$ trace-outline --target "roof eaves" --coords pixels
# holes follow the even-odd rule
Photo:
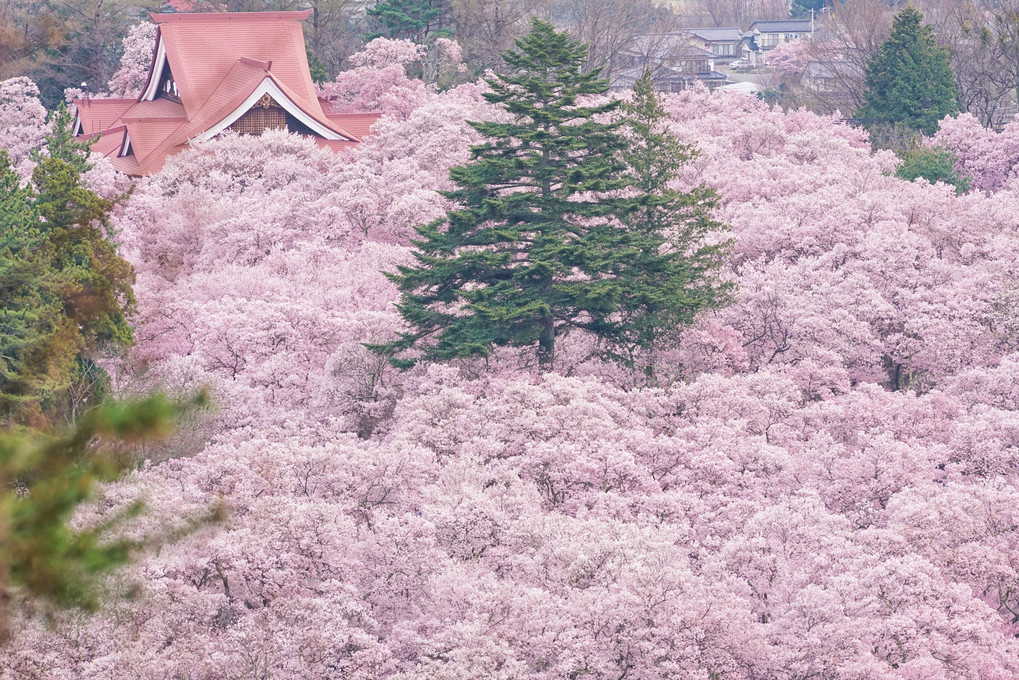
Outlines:
[[[153,73],[156,67],[156,63],[158,56],[159,46],[162,39],[161,32],[161,28],[157,26],[156,39],[153,48],[153,52],[146,81],[139,94],[137,101],[141,101],[149,87],[153,77]]]
[[[329,120],[324,111],[319,115],[313,112],[309,111],[299,103],[293,92],[275,77],[271,72],[267,72],[269,76],[281,91],[290,99],[291,103],[307,115],[334,132],[346,137],[355,142],[361,142],[360,138]]]

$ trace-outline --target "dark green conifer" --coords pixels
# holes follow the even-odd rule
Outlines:
[[[403,268],[393,277],[403,293],[400,310],[413,329],[386,349],[398,352],[416,347],[425,359],[486,356],[494,346],[536,347],[539,366],[548,370],[554,360],[556,338],[574,328],[611,335],[618,324],[612,319],[622,294],[618,272],[623,233],[609,222],[619,206],[603,194],[626,186],[619,152],[623,145],[618,123],[603,119],[619,107],[616,101],[586,103],[584,96],[605,94],[608,84],[595,72],[581,73],[587,48],[544,21],[534,20],[531,32],[504,56],[512,74],[488,81],[493,90],[484,96],[514,116],[511,122],[472,123],[488,140],[472,149],[472,161],[450,171],[457,188],[447,195],[458,207],[442,219],[418,229],[417,266]]]
[[[868,64],[866,78],[866,103],[855,115],[859,118],[891,124],[901,123],[926,135],[934,135],[941,118],[959,112],[958,93],[946,50],[937,47],[931,26],[923,24],[922,13],[908,6],[895,17],[890,37]]]
[[[90,148],[94,140],[78,140],[73,135],[73,118],[65,105],[62,101],[57,108],[49,114],[50,132],[45,136],[44,147],[33,151],[31,155],[32,159],[38,163],[47,158],[57,158],[72,166],[79,173],[86,173],[92,166],[89,160],[91,152]]]
[[[615,359],[655,341],[663,325],[687,322],[697,308],[722,301],[725,290],[709,271],[724,255],[724,246],[709,247],[699,242],[705,233],[719,227],[708,218],[713,198],[706,192],[680,196],[667,187],[688,152],[661,131],[663,114],[645,81],[627,131],[617,111],[620,102],[597,97],[608,90],[598,71],[582,73],[587,47],[537,19],[530,32],[505,59],[512,73],[492,80],[488,100],[503,107],[513,117],[510,122],[472,123],[488,140],[472,149],[472,161],[450,171],[457,188],[446,195],[458,206],[441,219],[418,229],[415,266],[401,267],[393,277],[403,293],[399,309],[411,328],[393,343],[374,349],[399,355],[415,350],[414,359],[395,359],[394,364],[407,366],[418,358],[433,360],[486,356],[497,346],[533,348],[542,371],[552,368],[557,339],[573,330],[592,332]]]
[[[429,35],[434,34],[443,11],[443,0],[382,0],[367,9],[367,14],[376,19],[385,29],[384,36],[393,39],[408,39],[418,43],[423,43]]]
[[[703,186],[685,194],[673,188],[682,168],[696,153],[692,147],[681,143],[668,129],[669,117],[655,92],[652,78],[649,71],[635,84],[632,101],[623,105],[627,147],[623,155],[634,195],[627,202],[621,221],[626,228],[626,247],[635,254],[620,271],[623,295],[619,302],[620,330],[613,344],[623,362],[632,367],[641,352],[648,354],[659,348],[667,337],[675,337],[677,329],[692,322],[696,313],[702,309],[720,306],[727,301],[734,284],[722,281],[718,274],[729,255],[731,241],[711,234],[727,230],[726,226],[712,219],[712,213],[717,205],[717,194]],[[653,373],[653,357],[645,356],[644,367],[649,376]]]
[[[69,117],[57,117],[45,151],[34,154],[38,164],[31,177],[35,191],[22,187],[5,153],[0,158],[0,357],[0,422],[42,426],[64,417],[72,420],[103,397],[106,379],[96,360],[119,352],[132,343],[133,337],[127,318],[134,301],[131,288],[134,278],[132,267],[118,255],[109,235],[108,214],[114,205],[85,188],[79,168],[88,167],[87,151],[69,135]]]

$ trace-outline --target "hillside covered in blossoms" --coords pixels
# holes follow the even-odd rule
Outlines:
[[[403,373],[366,348],[403,330],[397,286],[384,275],[412,262],[414,228],[446,214],[451,168],[466,162],[481,136],[467,121],[499,121],[508,114],[484,100],[484,81],[439,90],[406,76],[414,57],[383,41],[326,88],[350,111],[383,111],[370,139],[339,155],[295,135],[221,136],[175,156],[116,206],[111,225],[122,254],[136,269],[135,346],[108,370],[122,396],[160,390],[182,397],[208,387],[215,407],[184,422],[174,440],[148,447],[132,473],[109,485],[76,521],[86,526],[142,499],[146,510],[120,530],[134,537],[165,531],[220,503],[226,519],[151,547],[109,580],[107,601],[97,612],[18,610],[12,643],[0,650],[0,679],[375,679],[1004,680],[1019,677],[1019,414],[1019,122],[987,132],[970,116],[943,120],[938,137],[973,179],[972,190],[895,178],[896,155],[872,151],[866,133],[823,115],[777,109],[755,98],[700,89],[664,96],[672,133],[698,150],[676,182],[683,192],[705,185],[721,197],[714,218],[729,226],[734,243],[723,277],[735,284],[730,305],[703,312],[654,358],[654,378],[599,359],[592,338],[578,332],[563,339],[553,370],[542,373],[527,354],[506,347],[487,358],[421,364]],[[26,175],[45,120],[27,109],[19,124],[3,130],[15,167]],[[115,197],[132,183],[100,161],[86,178],[99,195]],[[30,82],[0,83],[26,101],[33,97]]]

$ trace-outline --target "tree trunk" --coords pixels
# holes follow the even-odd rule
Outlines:
[[[552,370],[554,359],[555,331],[554,321],[550,312],[541,319],[541,330],[539,338],[538,354],[539,370],[544,373]]]
[[[10,580],[11,562],[5,546],[11,546],[11,524],[9,508],[9,503],[4,502],[3,494],[9,491],[8,481],[0,474],[0,648],[4,647],[11,639],[10,616],[10,610],[12,597]]]

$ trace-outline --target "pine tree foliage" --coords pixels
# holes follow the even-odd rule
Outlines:
[[[627,134],[615,100],[599,99],[608,89],[598,71],[583,73],[587,47],[537,19],[530,32],[505,58],[512,75],[490,80],[492,91],[485,96],[514,116],[511,122],[471,123],[489,140],[472,149],[472,161],[450,171],[457,188],[447,194],[457,207],[440,220],[419,229],[415,266],[402,267],[394,278],[403,294],[399,310],[412,329],[391,345],[375,348],[399,354],[412,348],[429,361],[487,355],[496,346],[535,348],[540,369],[549,370],[554,363],[556,339],[576,329],[595,334],[606,347],[625,346],[629,353],[657,337],[660,326],[689,319],[696,307],[722,299],[709,281],[684,289],[710,261],[716,264],[724,250],[694,251],[694,260],[685,260],[694,238],[717,227],[707,217],[711,205],[708,193],[682,197],[667,188],[675,174],[672,163],[683,163],[686,151],[660,130],[662,112],[645,89],[643,108],[634,109],[635,121]],[[636,165],[628,173],[627,160]]]
[[[553,364],[556,336],[575,328],[610,334],[615,324],[610,318],[621,295],[617,257],[622,233],[608,222],[618,205],[596,194],[625,187],[619,155],[623,143],[617,122],[604,122],[598,117],[618,109],[618,102],[579,103],[584,96],[604,94],[608,84],[596,72],[581,73],[587,49],[546,22],[534,20],[531,32],[504,57],[513,74],[488,81],[493,90],[484,96],[513,114],[514,121],[472,123],[489,141],[472,149],[472,162],[450,170],[457,188],[447,195],[457,206],[446,218],[418,229],[422,239],[416,241],[418,266],[402,268],[394,278],[404,294],[399,310],[414,328],[390,348],[398,351],[416,345],[429,360],[488,355],[493,346],[537,346],[538,363],[547,370]]]
[[[0,155],[0,337],[0,418],[12,423],[43,425],[65,417],[72,420],[84,409],[101,400],[107,379],[96,360],[119,352],[133,342],[133,333],[127,318],[133,306],[133,269],[118,254],[110,237],[108,216],[114,205],[83,186],[80,168],[88,167],[87,153],[69,134],[69,119],[57,117],[53,133],[47,137],[47,153],[37,153],[31,188],[22,188],[6,154]]]
[[[385,29],[384,36],[393,39],[409,39],[422,44],[429,35],[435,33],[436,26],[443,12],[443,0],[382,0],[367,9],[367,14],[377,20]]]
[[[77,507],[94,496],[97,484],[117,478],[132,461],[126,451],[139,443],[168,436],[182,413],[204,404],[204,394],[186,403],[173,403],[157,394],[140,401],[108,403],[87,413],[71,430],[60,434],[10,429],[0,432],[0,647],[11,637],[10,617],[15,591],[42,598],[58,606],[98,607],[100,592],[96,578],[125,563],[135,549],[173,536],[153,536],[146,542],[110,538],[110,530],[142,509],[137,503],[96,526],[76,532],[68,524]],[[215,513],[207,518],[190,518],[192,527],[215,517]]]
[[[686,194],[673,188],[682,167],[697,153],[693,147],[682,144],[669,130],[669,117],[655,92],[651,74],[648,70],[635,84],[632,101],[623,105],[627,146],[623,156],[634,193],[620,219],[627,229],[626,243],[634,252],[634,258],[621,273],[623,296],[620,300],[620,332],[615,344],[624,363],[632,367],[640,351],[655,350],[678,328],[691,322],[698,311],[723,305],[728,301],[733,285],[720,279],[721,268],[729,256],[732,241],[712,235],[726,230],[726,225],[711,219],[718,200],[714,192],[702,186]],[[652,373],[653,363],[645,363],[646,370]]]
[[[904,124],[926,135],[935,134],[940,119],[960,111],[954,73],[950,67],[947,50],[937,47],[931,26],[923,24],[923,15],[913,7],[906,7],[895,18],[890,38],[881,46],[880,52],[868,64],[866,79],[867,92],[865,104],[857,113],[857,117]]]
[[[0,413],[12,413],[37,400],[37,392],[46,382],[58,380],[51,368],[70,361],[70,356],[61,356],[61,348],[69,346],[67,339],[74,334],[69,322],[62,314],[59,301],[50,291],[52,278],[47,270],[47,245],[30,190],[20,186],[20,178],[14,171],[7,151],[0,151]]]
[[[95,140],[79,140],[74,137],[73,132],[74,125],[73,118],[65,104],[61,102],[57,108],[49,115],[50,131],[45,138],[44,148],[35,150],[30,156],[39,164],[46,158],[57,158],[71,166],[79,173],[83,173],[91,169],[92,165],[89,160],[91,153],[91,145]]]

